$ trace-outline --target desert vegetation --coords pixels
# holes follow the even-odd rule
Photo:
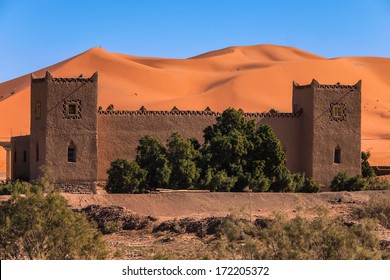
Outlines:
[[[390,202],[386,193],[373,199],[350,202],[345,200],[348,211],[329,213],[331,209],[343,201],[327,195],[331,207],[317,207],[309,209],[297,209],[294,215],[278,212],[270,216],[253,218],[244,211],[237,211],[227,216],[195,218],[191,217],[160,220],[156,217],[139,215],[123,207],[91,205],[83,208],[71,210],[66,200],[57,192],[53,191],[45,179],[36,184],[19,183],[12,188],[14,194],[0,204],[0,259],[96,259],[107,258],[126,259],[130,258],[141,259],[390,259],[390,242],[387,236],[390,229]]]
[[[177,133],[172,134],[167,141],[166,147],[156,138],[146,135],[140,139],[135,161],[128,162],[125,158],[115,160],[108,171],[109,178],[106,190],[112,193],[141,193],[153,190],[157,188],[190,189],[196,188],[227,192],[232,191],[242,191],[305,192],[319,192],[319,186],[310,179],[301,174],[292,174],[285,166],[286,157],[281,144],[269,126],[265,125],[256,126],[255,121],[246,119],[241,110],[227,109],[217,119],[217,123],[204,129],[204,142],[201,146],[196,139],[185,139]]]
[[[117,257],[122,258],[129,255],[133,258],[148,259],[246,259],[299,260],[304,259],[313,260],[390,259],[389,241],[381,240],[380,231],[389,228],[387,223],[389,218],[388,207],[384,201],[378,201],[373,204],[367,203],[354,213],[354,220],[348,220],[340,216],[334,217],[324,208],[312,209],[309,216],[305,213],[300,213],[291,219],[282,213],[276,213],[272,216],[267,218],[258,218],[252,221],[242,213],[238,215],[234,214],[224,217],[211,217],[200,219],[186,218],[170,220],[161,222],[155,221],[139,231],[118,231],[120,236],[139,241],[147,237],[150,245],[139,250],[139,245],[134,247],[128,244],[118,243],[112,246]]]
[[[369,152],[362,152],[361,157],[362,175],[352,176],[348,176],[346,172],[341,172],[336,175],[333,179],[330,186],[332,191],[351,191],[374,190],[386,190],[390,189],[390,182],[385,178],[381,178],[376,176],[373,169],[370,165],[368,161],[370,154]]]
[[[42,185],[32,185],[18,183],[12,186],[13,193],[10,199],[3,201],[0,205],[0,259],[101,259],[105,258],[107,253],[105,243],[101,240],[100,235],[95,225],[89,222],[84,215],[75,213],[67,207],[67,201],[57,192],[47,189],[47,184],[45,194],[42,190]],[[20,191],[26,194],[21,195]]]

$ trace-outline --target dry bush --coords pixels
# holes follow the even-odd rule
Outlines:
[[[378,220],[380,224],[384,227],[388,229],[390,229],[390,197],[385,197],[374,200],[371,200],[364,204],[362,208],[358,208],[355,212],[355,216],[360,219],[363,218],[370,218]]]
[[[13,196],[11,199],[0,204],[0,259],[101,259],[106,257],[106,248],[97,229],[93,224],[89,223],[84,215],[71,211],[67,206],[67,201],[56,192],[51,192],[44,194],[36,188],[34,192],[27,191],[26,197],[22,197],[18,194]]]
[[[285,260],[291,259],[296,260],[307,259],[311,260],[344,259],[377,259],[386,258],[385,254],[381,250],[379,236],[377,231],[378,225],[375,220],[366,218],[361,220],[360,223],[347,226],[341,221],[337,220],[325,213],[319,213],[317,217],[311,220],[298,216],[290,220],[282,214],[276,214],[272,220],[266,222],[265,224],[261,223],[261,228],[255,226],[248,221],[234,219],[234,217],[229,218],[220,228],[220,238],[215,248],[219,253],[218,258],[227,259],[262,259]]]

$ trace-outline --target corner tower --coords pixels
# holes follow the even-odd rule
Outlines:
[[[294,82],[293,85],[293,110],[296,111],[302,108],[303,112],[302,118],[301,169],[307,176],[311,176],[317,182],[328,187],[331,181],[336,174],[342,171],[346,171],[351,176],[361,174],[361,81],[353,85],[342,85],[338,83],[334,85],[328,85],[320,84],[314,79],[311,84],[301,86]]]
[[[97,72],[88,79],[82,76],[75,78],[55,78],[47,71],[45,77],[39,78],[31,77],[31,119],[30,158],[30,176],[32,180],[39,178],[41,166],[45,165],[50,167],[58,183],[65,182],[86,181],[95,182],[97,178],[97,116],[98,76]]]

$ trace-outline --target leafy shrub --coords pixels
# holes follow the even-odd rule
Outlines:
[[[319,184],[315,183],[313,179],[309,177],[305,177],[304,180],[303,185],[296,189],[297,192],[308,193],[316,193],[320,191],[320,187]]]
[[[350,177],[344,172],[339,172],[333,179],[331,183],[331,191],[350,191],[373,190],[385,190],[390,189],[390,182],[387,178],[373,177],[364,178],[359,175]]]
[[[88,222],[85,216],[81,214],[75,213],[68,209],[66,200],[57,193],[51,192],[45,195],[40,190],[34,190],[34,192],[27,192],[26,198],[15,194],[11,199],[0,204],[0,259],[98,259],[105,258],[106,254],[105,246],[98,232],[94,226]]]
[[[345,173],[347,172],[340,172],[332,179],[331,184],[331,190],[334,191],[342,191],[346,190],[347,184],[348,186],[349,176]]]
[[[142,188],[145,180],[145,177],[147,173],[144,169],[140,168],[138,164],[134,161],[129,162],[124,159],[117,159],[111,163],[109,170],[107,171],[108,175],[108,180],[107,184],[105,188],[107,192],[112,193],[126,193],[143,192]]]
[[[330,186],[332,191],[360,191],[365,189],[367,185],[366,181],[359,175],[353,177],[349,177],[346,173],[347,172],[339,172],[333,179]]]
[[[360,191],[365,189],[367,184],[366,185],[366,181],[362,177],[358,175],[359,176],[354,176],[350,178],[346,187],[346,190],[349,191]]]
[[[270,190],[276,192],[294,192],[311,193],[315,193],[320,190],[320,186],[314,182],[312,178],[303,176],[305,174],[296,173],[292,173],[286,168],[284,168],[277,177],[275,181],[271,185]]]

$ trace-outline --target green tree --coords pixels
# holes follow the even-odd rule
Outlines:
[[[204,173],[210,168],[225,172],[227,176],[237,178],[233,191],[241,191],[247,186],[257,189],[266,189],[268,184],[264,178],[268,179],[272,182],[277,181],[280,176],[277,176],[284,171],[286,158],[281,144],[269,126],[260,124],[257,128],[254,120],[247,120],[241,110],[236,110],[231,108],[224,111],[221,116],[217,118],[216,124],[206,127],[204,134],[205,143],[203,149],[204,162],[203,167]]]
[[[100,259],[105,258],[107,252],[105,246],[95,226],[88,222],[86,218],[83,214],[75,213],[67,207],[67,201],[56,192],[50,192],[44,195],[40,188],[35,188],[34,192],[28,191],[26,197],[22,197],[19,195],[13,195],[11,199],[0,204],[0,259]]]
[[[147,171],[143,169],[134,161],[129,162],[125,159],[117,159],[111,163],[111,165],[107,172],[108,174],[108,180],[107,184],[105,188],[107,192],[112,193],[131,193],[138,192],[142,193],[145,182]]]
[[[250,155],[252,156],[251,162],[255,163],[259,161],[264,161],[264,174],[269,178],[273,178],[277,176],[285,169],[286,156],[283,150],[283,147],[281,143],[273,132],[270,126],[266,125],[259,125],[252,141],[254,143],[253,150]]]
[[[367,152],[362,151],[361,154],[361,162],[362,176],[365,178],[372,177],[376,176],[375,175],[374,169],[373,169],[368,161],[371,155],[369,151]]]
[[[146,190],[153,190],[159,187],[167,187],[171,173],[171,169],[169,167],[169,162],[166,156],[166,150],[158,139],[155,138],[148,135],[146,135],[139,140],[139,145],[137,148],[137,152],[136,161],[141,168],[147,171],[145,179],[145,186]]]
[[[171,175],[169,181],[169,187],[176,189],[183,188],[187,189],[194,186],[194,182],[195,183],[199,177],[200,173],[200,169],[197,167],[196,162],[200,155],[199,151],[197,151],[193,143],[193,141],[182,138],[179,133],[173,133],[168,140],[167,151],[167,156],[171,170]]]

